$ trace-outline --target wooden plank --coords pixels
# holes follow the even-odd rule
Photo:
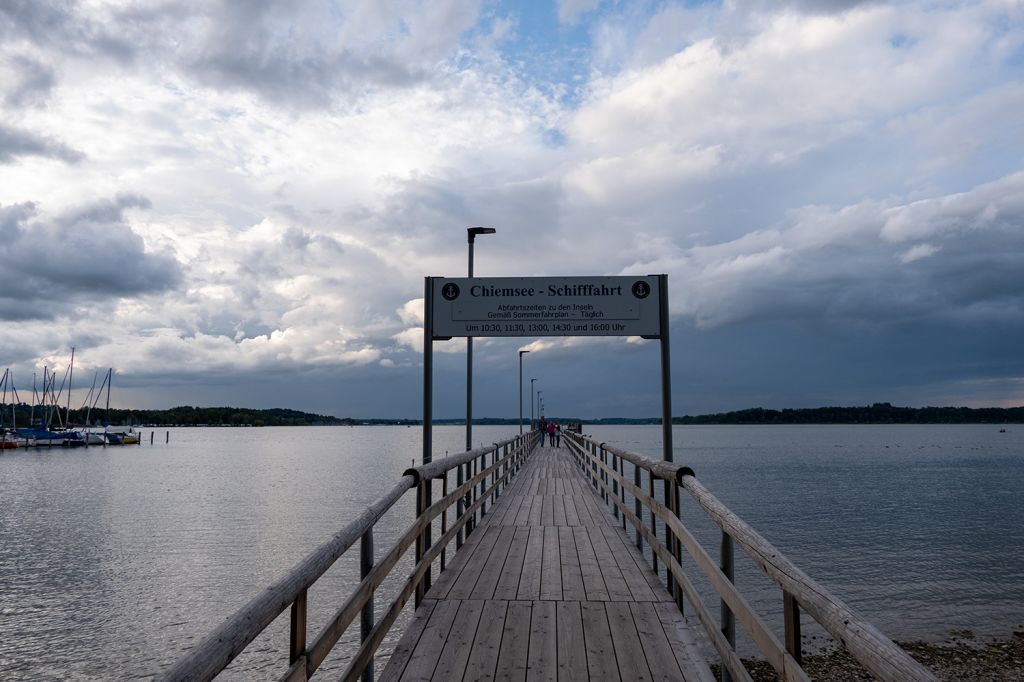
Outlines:
[[[462,679],[472,650],[472,644],[475,637],[483,609],[484,604],[483,600],[467,600],[461,602],[450,631],[431,679],[443,682],[455,679]]]
[[[393,651],[384,670],[381,675],[381,682],[391,682],[400,679],[437,602],[426,598],[415,612],[402,637]]]
[[[573,535],[578,555],[580,568],[588,600],[595,601],[609,601],[609,596],[601,569],[597,562],[596,556],[587,533],[588,527],[581,526],[573,529]]]
[[[517,599],[524,600],[532,600],[539,599],[541,584],[541,573],[543,556],[544,534],[544,529],[540,527],[530,527],[529,532],[529,539],[527,545],[517,593]]]
[[[605,606],[603,602],[582,602],[580,606],[584,634],[588,673],[592,679],[612,680],[620,679]]]
[[[479,543],[472,555],[466,562],[458,578],[454,583],[447,597],[451,599],[469,599],[478,579],[487,566],[490,556],[500,534],[499,529],[485,526],[477,529],[473,535],[481,535]]]
[[[481,570],[477,582],[469,598],[476,599],[492,599],[497,585],[502,573],[507,556],[515,535],[516,529],[511,526],[504,526],[493,529],[497,535],[497,540],[492,550],[487,563]]]
[[[587,527],[586,532],[591,542],[598,565],[600,566],[610,600],[617,601],[633,601],[633,596],[629,586],[617,564],[614,554],[608,544],[600,527]]]
[[[676,680],[683,679],[683,675],[662,625],[661,620],[652,603],[634,603],[630,606],[637,632],[644,650],[645,658],[654,680]]]
[[[514,533],[513,540],[510,546],[497,584],[494,591],[494,598],[507,600],[516,599],[518,592],[520,579],[523,567],[529,535],[529,529],[524,527],[516,527]]]
[[[520,507],[515,520],[515,525],[520,526],[526,526],[530,525],[530,511],[532,506],[533,496],[531,495],[523,495],[521,500]]]
[[[569,525],[567,519],[565,508],[565,496],[564,492],[558,492],[552,500],[553,502],[553,516],[552,521],[553,525],[561,527]],[[563,479],[558,479],[559,485]],[[561,489],[561,485],[557,486]]]
[[[630,607],[630,602],[609,602],[605,605],[618,668],[621,679],[641,681],[652,680],[643,647],[640,640]]]
[[[532,606],[528,669],[527,674],[527,680],[543,682],[556,682],[558,678],[558,651],[556,603],[552,601],[535,601]]]
[[[552,492],[540,497],[542,505],[540,521],[540,525],[545,526],[554,526],[554,508],[555,498]]]
[[[559,682],[584,682],[590,679],[587,664],[586,648],[580,602],[556,602],[557,641],[558,645],[558,676]]]
[[[632,555],[636,547],[630,543],[620,528],[607,526],[601,529],[603,537],[612,556],[630,592],[633,601],[660,601],[660,595],[654,592],[648,582],[644,572],[639,569]],[[658,589],[667,596],[667,590]],[[598,553],[599,562],[602,560],[600,553]]]
[[[478,628],[472,644],[469,658],[463,679],[486,681],[495,679],[496,668],[507,612],[508,601],[485,601]]]
[[[509,602],[495,674],[495,679],[503,681],[522,681],[526,679],[531,628],[532,606],[531,602],[521,601]]]
[[[673,602],[656,602],[652,604],[658,616],[676,662],[686,679],[702,682],[716,682],[683,616]]]
[[[622,540],[625,551],[620,553],[614,549],[624,575],[630,574],[634,571],[644,579],[650,589],[653,596],[651,599],[642,599],[642,601],[671,601],[672,597],[665,588],[658,575],[647,562],[646,558],[625,533],[617,529],[612,528],[605,531],[606,537],[613,533]],[[628,568],[627,561],[634,565],[635,569]]]
[[[570,491],[562,500],[567,526],[580,526],[581,524],[580,517],[576,509],[574,498],[576,494]]]
[[[441,601],[435,606],[403,673],[401,680],[430,680],[437,664],[458,610],[459,602],[455,601]]]
[[[559,529],[553,526],[544,526],[543,531],[543,547],[539,596],[541,600],[561,600],[563,594],[559,542]]]
[[[581,601],[586,599],[586,592],[572,529],[567,527],[557,528],[559,541],[559,557],[561,570],[562,590],[562,598],[571,601]]]
[[[531,526],[541,526],[541,515],[544,497],[539,495],[532,496],[530,510],[527,524]]]

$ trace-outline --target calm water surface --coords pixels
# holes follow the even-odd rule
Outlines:
[[[31,450],[0,454],[0,679],[149,678],[380,495],[419,454],[420,429],[400,427],[321,428],[171,429],[169,445],[158,430],[156,445],[80,450]],[[895,638],[939,639],[953,629],[969,628],[982,635],[1006,635],[1024,620],[1024,428],[1013,424],[1002,434],[993,426],[914,426],[676,427],[676,461],[690,464],[707,487],[810,574]],[[229,680],[280,671],[287,651],[287,613],[227,671]],[[340,561],[310,594],[311,632],[325,622],[358,578],[357,556]],[[638,452],[660,456],[660,427],[595,427],[586,429],[596,437]],[[779,593],[750,563],[738,559],[738,581],[760,611],[778,612]],[[413,514],[409,495],[377,528],[378,555],[405,530]],[[465,435],[461,427],[435,428],[435,457],[461,450]],[[491,442],[515,435],[515,427],[474,427],[475,441]],[[711,548],[718,547],[714,528],[684,506],[686,517]],[[327,670],[341,672],[348,660],[343,648],[327,661]]]

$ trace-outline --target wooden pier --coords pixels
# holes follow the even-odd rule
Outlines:
[[[714,679],[687,623],[672,598],[588,482],[566,446],[538,448],[427,594],[382,675],[382,680],[700,680],[709,682]]]
[[[291,610],[287,663],[277,679],[292,682],[311,678],[356,620],[360,621],[358,649],[344,652],[344,680],[374,682],[378,650],[408,602],[415,597],[416,612],[381,674],[384,680],[712,680],[707,651],[719,665],[723,682],[752,680],[735,648],[738,629],[785,682],[810,680],[801,666],[801,621],[813,618],[877,680],[936,682],[934,675],[823,586],[810,578],[706,489],[687,466],[653,459],[575,434],[564,434],[561,448],[538,447],[535,431],[505,441],[411,468],[360,515],[236,612],[160,676],[159,680],[211,680],[284,612]],[[307,638],[308,590],[338,559],[357,545],[362,579],[314,638]],[[732,584],[736,546],[778,586],[784,631],[777,633]],[[417,513],[405,533],[379,556],[374,549],[374,526],[405,494],[415,492]],[[718,559],[713,558],[678,516],[684,493],[722,530]],[[717,592],[719,603],[705,604],[696,582]],[[381,588],[398,569],[408,572],[397,587]],[[695,568],[683,569],[684,551]],[[711,647],[698,648],[695,632]]]

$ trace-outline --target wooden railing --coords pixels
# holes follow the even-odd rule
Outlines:
[[[338,533],[314,551],[218,627],[157,679],[166,681],[209,680],[216,676],[286,609],[291,608],[289,667],[280,680],[308,680],[357,617],[361,617],[360,646],[344,673],[343,680],[373,681],[373,656],[413,592],[417,606],[430,583],[433,564],[444,570],[446,548],[454,538],[460,546],[464,532],[470,532],[486,512],[488,497],[494,501],[534,448],[537,435],[532,433],[408,469],[393,487]],[[359,540],[362,581],[311,643],[307,644],[307,594],[310,587]],[[379,562],[374,562],[373,531],[376,522],[410,490],[416,490],[416,519]],[[415,565],[379,621],[375,621],[374,597],[381,584],[415,543]],[[433,501],[432,483],[440,478],[442,488],[440,499]],[[454,469],[458,472],[456,487],[448,492],[448,473]],[[435,539],[431,525],[440,516],[440,533]],[[453,504],[457,507],[454,514],[448,513]]]
[[[723,680],[752,680],[735,650],[735,623],[737,619],[782,680],[809,680],[801,665],[800,608],[810,615],[866,669],[880,680],[898,682],[911,680],[936,681],[934,675],[829,591],[801,571],[779,551],[716,498],[699,482],[691,468],[653,459],[570,433],[565,437],[576,460],[602,498],[611,505],[615,516],[633,524],[636,546],[643,550],[645,541],[650,548],[655,572],[660,561],[666,568],[668,588],[683,609],[683,597],[691,605],[722,660]],[[781,590],[784,626],[783,641],[776,635],[733,585],[733,543],[738,544]],[[679,518],[680,490],[685,490],[721,530],[720,559],[716,562]],[[681,564],[683,547],[721,599],[721,617],[717,623]],[[664,503],[657,500],[655,481],[661,481]],[[632,463],[632,481],[625,474],[625,461]],[[644,520],[643,507],[649,511],[649,523]],[[658,520],[664,535],[658,539]]]

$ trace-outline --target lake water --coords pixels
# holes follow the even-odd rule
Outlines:
[[[171,429],[169,445],[160,429],[154,445],[69,450],[22,450],[0,454],[0,679],[146,679],[171,663],[188,647],[377,498],[420,454],[420,429],[400,427],[313,427],[245,429]],[[981,635],[1004,636],[1024,622],[1024,426],[964,426],[875,426],[675,427],[676,462],[689,464],[707,487],[808,573],[895,639],[941,639],[952,630],[970,629]],[[287,613],[224,674],[229,680],[272,675],[287,652]],[[310,593],[311,636],[345,598],[358,573],[357,553],[340,561]],[[595,438],[638,452],[660,457],[660,427],[589,427]],[[738,552],[737,581],[759,610],[775,613],[781,600],[776,589]],[[413,515],[409,495],[377,527],[378,556],[404,531]],[[463,449],[463,427],[435,428],[435,458]],[[716,531],[693,507],[683,506],[684,518],[714,550]],[[474,427],[475,442],[492,442],[515,435],[515,427]],[[344,648],[328,659],[325,670],[340,672],[347,662]]]

